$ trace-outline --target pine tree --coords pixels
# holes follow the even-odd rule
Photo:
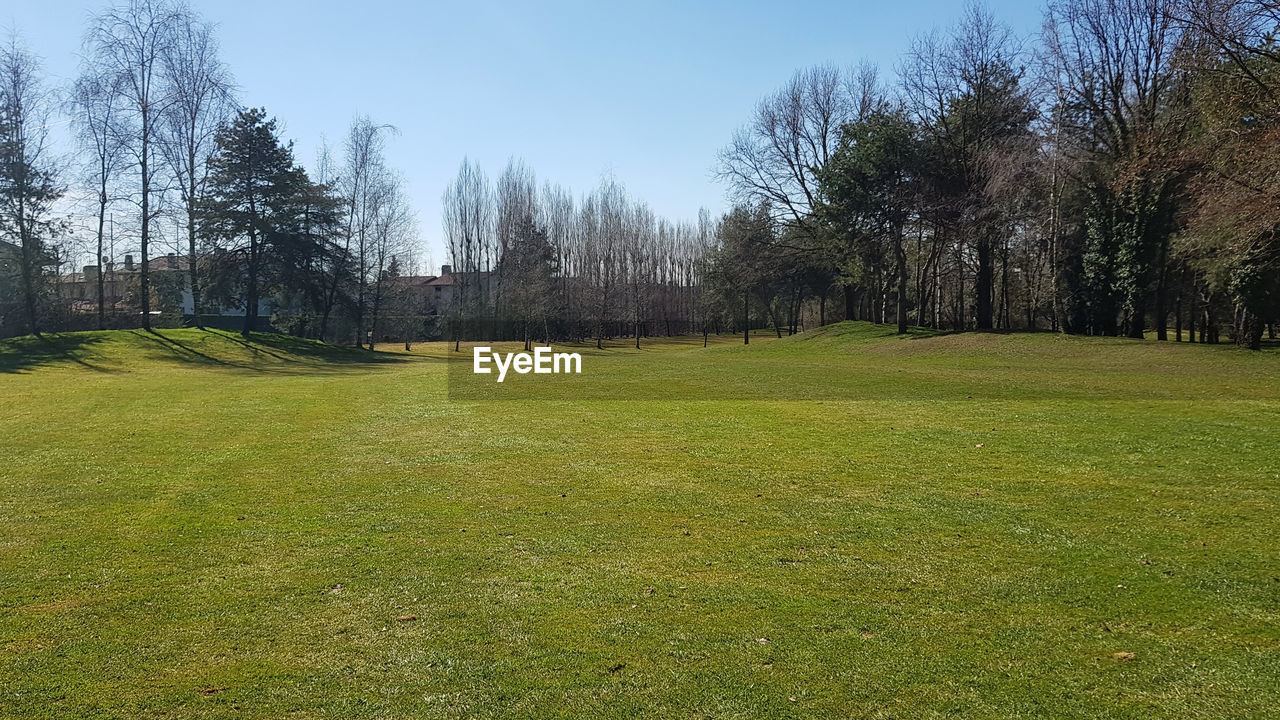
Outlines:
[[[233,121],[219,129],[216,138],[217,151],[210,160],[207,195],[199,205],[202,234],[219,249],[213,269],[214,283],[225,299],[242,302],[246,311],[243,332],[246,336],[254,330],[259,302],[279,267],[272,263],[288,245],[298,240],[295,230],[302,205],[297,199],[309,182],[304,172],[295,166],[291,145],[282,144],[277,135],[276,120],[267,119],[264,108],[242,110]]]

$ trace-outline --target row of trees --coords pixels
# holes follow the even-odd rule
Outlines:
[[[1280,219],[1275,158],[1280,147],[1280,6],[1272,0],[1052,0],[1036,42],[1021,40],[986,10],[973,4],[953,28],[916,37],[890,85],[873,66],[807,68],[765,100],[720,155],[718,170],[737,205],[723,217],[676,223],[658,217],[611,178],[581,198],[556,185],[538,185],[532,170],[513,160],[492,184],[478,166],[465,160],[443,198],[445,239],[454,271],[446,313],[453,336],[593,339],[773,327],[779,334],[840,317],[958,329],[1048,329],[1089,334],[1168,337],[1217,342],[1221,331],[1254,349],[1280,316]],[[94,198],[97,257],[104,258],[104,230],[112,208],[128,207],[142,262],[137,295],[142,325],[150,323],[152,243],[163,216],[182,228],[196,319],[203,303],[244,308],[246,332],[252,329],[261,297],[275,297],[278,322],[296,333],[364,341],[391,315],[424,312],[395,296],[415,258],[416,226],[399,178],[383,159],[390,128],[360,117],[351,125],[340,162],[325,148],[307,173],[264,111],[239,108],[211,28],[188,8],[170,0],[135,0],[95,17],[85,41],[84,68],[65,102],[83,151],[74,174],[49,155],[44,129],[58,102],[40,86],[36,62],[15,40],[0,54],[0,227],[16,249],[26,327],[38,332],[50,265],[68,228],[52,211],[69,185]],[[98,318],[105,324],[104,273],[98,273]]]
[[[21,307],[20,323],[7,313],[6,330],[37,333],[56,320],[55,272],[74,251],[70,241],[71,223],[58,217],[59,202],[82,201],[72,213],[91,217],[92,253],[103,271],[112,260],[108,244],[122,241],[141,258],[128,308],[116,307],[107,292],[108,272],[96,272],[97,325],[105,328],[120,313],[149,329],[159,297],[176,295],[156,288],[153,261],[161,228],[176,228],[163,242],[185,257],[183,285],[197,323],[222,310],[242,309],[245,333],[254,329],[261,299],[271,297],[277,324],[304,335],[363,340],[386,311],[388,271],[409,269],[418,257],[416,223],[400,178],[385,162],[385,138],[394,129],[358,117],[349,129],[341,162],[323,147],[310,173],[301,167],[264,110],[241,108],[230,71],[220,59],[214,28],[179,0],[132,0],[96,15],[85,35],[80,73],[70,88],[48,88],[42,83],[38,61],[15,36],[0,54],[0,204],[0,234],[18,251],[7,273],[19,279],[8,308]],[[72,162],[61,161],[50,150],[46,129],[57,112],[64,114],[74,129],[78,153]]]
[[[982,7],[971,5],[950,32],[925,34],[914,41],[892,87],[882,83],[875,68],[816,67],[797,73],[788,85],[766,99],[720,155],[719,173],[740,205],[726,217],[708,278],[762,309],[809,307],[824,322],[827,293],[843,293],[844,317],[957,329],[1034,328],[1141,338],[1148,329],[1215,343],[1224,326],[1239,344],[1258,348],[1266,325],[1280,320],[1280,208],[1276,159],[1280,154],[1280,49],[1280,6],[1272,0],[1052,0],[1038,44],[1026,44]]]
[[[718,173],[737,205],[715,222],[704,214],[696,224],[665,223],[609,182],[577,202],[554,185],[538,191],[531,172],[513,162],[491,189],[480,169],[466,162],[444,198],[446,238],[462,284],[452,311],[460,334],[584,337],[772,326],[778,334],[839,318],[956,329],[1047,329],[1086,334],[1169,337],[1216,343],[1223,328],[1241,345],[1256,348],[1280,318],[1280,203],[1276,202],[1280,6],[1271,0],[1052,0],[1036,43],[1021,39],[980,5],[970,5],[953,28],[915,38],[890,85],[873,66],[808,68],[764,100],[719,156]]]
[[[539,187],[532,169],[512,159],[493,184],[478,165],[464,159],[457,176],[443,194],[443,225],[455,282],[447,312],[455,341],[468,337],[531,339],[594,339],[598,346],[607,337],[631,336],[639,347],[641,336],[685,334],[706,329],[709,309],[701,291],[702,260],[713,243],[716,230],[708,211],[701,212],[696,222],[673,222],[656,216],[647,205],[630,197],[622,184],[606,177],[596,189],[578,199],[561,186],[548,183]]]

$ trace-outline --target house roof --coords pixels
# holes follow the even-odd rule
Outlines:
[[[190,264],[186,256],[162,256],[150,258],[147,264],[151,272],[173,272],[189,270]],[[117,264],[105,272],[108,281],[118,280],[122,276],[131,276],[141,272],[141,263],[135,263],[132,268],[127,268],[121,264]],[[69,283],[87,282],[88,278],[84,272],[63,273],[59,278],[60,282]],[[98,266],[88,266],[94,268]]]
[[[436,286],[450,286],[459,284],[460,280],[468,278],[475,280],[489,276],[492,273],[484,271],[474,271],[462,273],[458,272],[440,276],[426,284]]]
[[[22,250],[21,246],[4,240],[0,240],[0,256],[8,255],[17,258],[21,258],[22,254]],[[40,264],[44,267],[52,267],[57,265],[57,259],[51,254],[47,252],[43,252],[43,262]]]
[[[409,286],[429,285],[432,281],[436,279],[436,276],[400,276],[398,277],[387,278],[387,282],[398,285]]]

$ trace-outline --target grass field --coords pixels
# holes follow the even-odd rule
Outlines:
[[[237,336],[193,330],[93,333],[0,343],[0,718],[162,717],[425,718],[480,717],[1275,718],[1280,691],[1280,351],[1048,335],[916,334],[902,339],[872,325],[844,324],[786,339],[653,341],[646,349],[584,349],[583,376],[463,389],[442,344],[372,353],[262,335],[249,344]]]

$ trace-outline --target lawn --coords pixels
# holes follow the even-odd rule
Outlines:
[[[361,351],[281,338],[186,330],[76,334],[0,343],[0,718],[197,717],[278,718],[812,717],[869,718],[1274,718],[1280,696],[1280,351],[1039,334],[913,334],[902,339],[869,324],[842,324],[791,338],[652,340],[642,347],[583,348],[583,375],[478,380],[443,344]]]

